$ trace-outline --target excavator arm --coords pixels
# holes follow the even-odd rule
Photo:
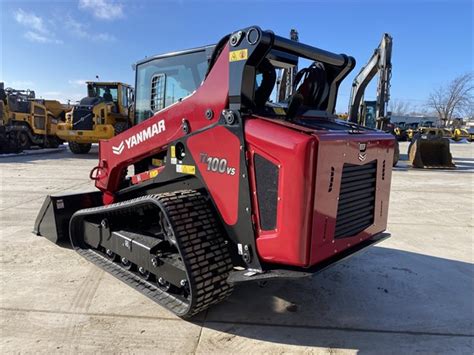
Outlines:
[[[379,45],[367,63],[358,74],[353,81],[349,105],[349,121],[358,123],[359,119],[359,111],[364,93],[366,88],[375,75],[379,74],[379,80],[377,89],[376,110],[377,128],[381,129],[381,126],[387,114],[387,107],[390,96],[390,83],[392,66],[391,62],[392,50],[392,37],[385,32]]]

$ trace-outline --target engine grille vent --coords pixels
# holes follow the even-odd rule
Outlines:
[[[73,129],[76,130],[92,130],[93,128],[93,115],[92,110],[89,109],[84,107],[79,106],[74,109],[73,114]]]
[[[336,223],[335,234],[335,239],[350,237],[354,236],[373,224],[374,217],[376,182],[377,164],[376,160],[363,165],[344,164],[343,168]]]

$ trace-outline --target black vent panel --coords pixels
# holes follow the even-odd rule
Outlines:
[[[256,186],[258,202],[260,225],[262,230],[273,230],[276,228],[277,218],[278,190],[279,171],[278,167],[270,161],[255,153],[254,160],[255,168]]]
[[[374,223],[374,218],[376,185],[377,163],[378,162],[374,161],[363,165],[344,164],[342,173],[335,232],[335,239],[351,237],[356,235]]]
[[[74,109],[73,114],[73,129],[76,130],[92,130],[93,128],[93,115],[92,110],[82,106],[79,106]]]

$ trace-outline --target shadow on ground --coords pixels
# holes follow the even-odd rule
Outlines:
[[[395,339],[417,336],[415,342],[423,342],[423,336],[437,342],[443,342],[449,338],[455,350],[472,346],[473,326],[473,281],[474,269],[473,264],[393,249],[375,247],[362,254],[308,279],[277,281],[263,288],[258,285],[249,283],[238,286],[231,297],[226,301],[210,309],[206,315],[203,327],[225,333],[229,339],[235,336],[281,344],[335,348],[358,349],[361,353],[374,351],[378,339],[389,337],[394,342],[390,345],[397,347]]]

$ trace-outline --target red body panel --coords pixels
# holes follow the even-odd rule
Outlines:
[[[259,222],[258,199],[256,193],[255,176],[252,181],[253,206],[257,223],[257,247],[260,258],[267,262],[306,267],[312,266],[357,243],[386,229],[394,141],[388,134],[374,132],[350,135],[346,132],[330,131],[313,131],[306,128],[299,130],[295,125],[258,119],[246,121],[245,132],[251,155],[250,163],[253,162],[253,154],[257,153],[280,166],[278,188],[277,228],[272,231],[262,231]],[[359,142],[368,143],[366,162],[378,159],[375,217],[374,224],[361,233],[352,237],[334,240],[339,191],[343,164],[348,163],[358,165],[363,164],[358,160]],[[331,167],[334,167],[333,189],[329,193]],[[387,168],[383,181],[381,177],[383,160]],[[253,163],[250,171],[254,171]]]
[[[233,225],[237,222],[238,216],[238,205],[240,162],[240,141],[235,135],[222,126],[217,126],[198,135],[190,137],[187,142],[190,151],[214,201],[225,223],[229,225]],[[217,158],[220,163],[225,158],[226,164],[224,172],[214,171],[208,169],[209,164],[206,159],[216,160]]]
[[[316,133],[318,150],[316,168],[316,175],[314,199],[315,203],[311,212],[313,221],[310,265],[316,264],[357,243],[385,230],[387,225],[389,197],[394,146],[394,140],[390,135],[376,132],[359,135],[347,135],[347,133],[327,132]],[[378,159],[374,222],[372,226],[352,237],[340,239],[334,239],[334,235],[343,164],[348,163],[356,165],[363,164],[358,160],[359,148],[359,142],[368,142],[366,162]],[[334,175],[333,188],[331,192],[328,191],[331,167],[335,168]],[[386,171],[382,180],[383,161],[385,161]]]
[[[185,135],[182,129],[182,120],[186,118],[192,132],[213,124],[222,110],[228,106],[228,83],[229,77],[228,46],[226,46],[204,83],[190,96],[160,111],[147,120],[108,140],[101,141],[99,145],[99,152],[100,160],[97,174],[96,187],[104,192],[104,203],[113,203],[113,192],[117,191],[120,184],[123,170],[129,165],[145,157],[164,150],[169,143]],[[159,124],[164,119],[165,130],[140,144],[134,145],[130,150],[126,144],[126,140],[147,129],[155,124]],[[209,109],[213,110],[215,118],[212,122],[206,118],[205,112]],[[117,150],[121,145],[125,146],[119,154],[114,153],[113,147]]]
[[[251,169],[251,192],[253,196],[253,208],[258,227],[257,248],[260,257],[266,261],[300,266],[307,265],[309,258],[309,242],[308,237],[311,233],[312,221],[309,212],[312,208],[314,185],[314,168],[315,138],[310,135],[304,134],[270,122],[265,120],[251,119],[246,122],[245,129],[246,140],[251,154],[249,161]],[[253,160],[254,162],[254,154],[259,154],[279,166],[279,173],[277,219],[277,229],[270,231],[262,231],[260,227]]]

